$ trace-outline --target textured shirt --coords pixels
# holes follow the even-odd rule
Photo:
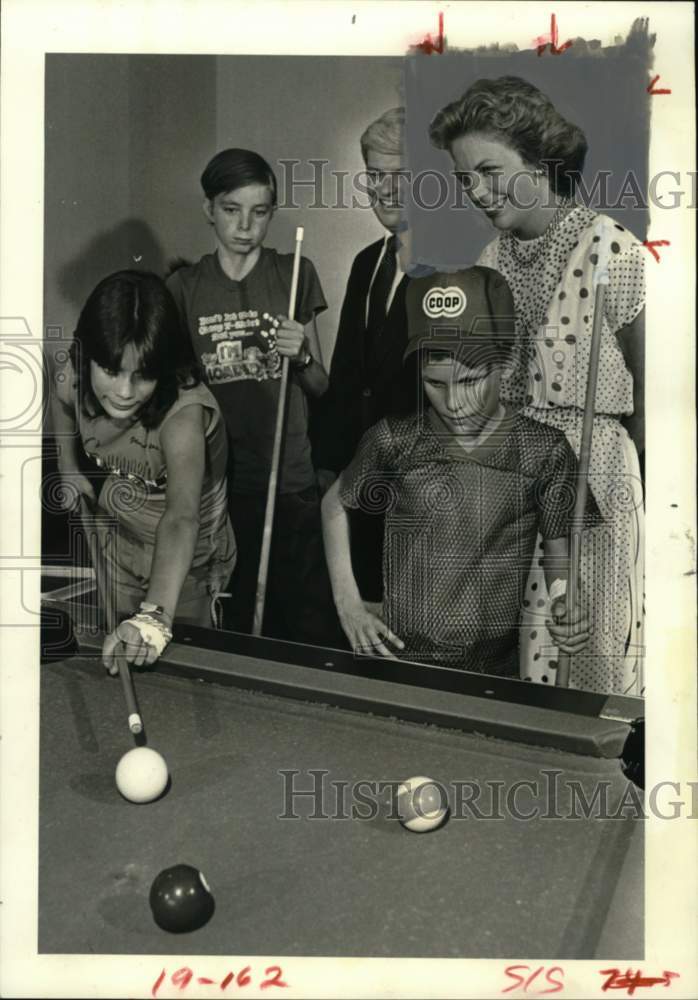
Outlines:
[[[562,432],[509,411],[492,435],[467,453],[430,411],[409,418],[385,418],[365,434],[354,459],[340,476],[340,500],[345,507],[385,513],[385,538],[383,554],[384,610],[387,625],[407,644],[403,657],[471,667],[469,657],[475,644],[497,640],[518,627],[524,589],[539,530],[545,540],[565,537],[574,497],[575,458]]]

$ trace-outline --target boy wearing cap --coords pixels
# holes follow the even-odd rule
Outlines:
[[[560,650],[574,655],[588,641],[588,628],[576,609],[566,617],[562,596],[566,581],[568,519],[574,493],[576,459],[562,432],[521,415],[500,402],[499,387],[514,344],[514,307],[510,291],[502,276],[489,268],[475,267],[453,274],[437,274],[411,281],[407,291],[408,342],[405,354],[407,376],[415,392],[406,414],[384,418],[365,434],[355,456],[323,499],[323,530],[333,592],[342,626],[353,649],[505,676],[518,676],[518,631],[523,592],[539,529],[543,538],[542,560],[549,592],[555,603],[557,622],[548,627]],[[348,509],[384,510],[386,527],[383,557],[384,599],[381,611],[362,602],[351,567]]]

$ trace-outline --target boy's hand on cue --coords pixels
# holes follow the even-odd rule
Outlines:
[[[546,623],[551,636],[561,652],[570,655],[574,655],[582,650],[588,643],[590,636],[589,622],[579,605],[568,613],[565,597],[560,597],[554,601],[551,609],[552,619]]]
[[[400,650],[405,649],[402,640],[391,631],[379,615],[373,612],[381,610],[379,605],[361,602],[338,608],[340,622],[354,652],[358,655],[377,655],[396,660],[394,652],[386,645],[387,641]]]
[[[295,359],[307,352],[307,346],[304,326],[300,323],[282,316],[277,317],[279,324],[276,330],[276,346],[278,351],[282,356],[286,356],[290,359]]]

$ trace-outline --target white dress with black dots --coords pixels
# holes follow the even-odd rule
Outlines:
[[[605,692],[640,694],[643,689],[643,653],[644,521],[642,487],[636,448],[619,419],[633,412],[633,382],[615,335],[634,320],[645,305],[644,252],[641,243],[624,227],[579,205],[564,218],[550,245],[529,267],[523,267],[512,258],[508,237],[498,237],[483,250],[478,263],[499,270],[510,285],[517,311],[517,346],[513,371],[502,381],[502,397],[522,407],[524,414],[561,429],[579,456],[594,310],[593,278],[597,245],[596,224],[601,219],[612,231],[609,283],[605,297],[589,478],[589,485],[605,522],[601,527],[584,531],[580,571],[582,591],[592,626],[592,638],[583,652],[573,658],[570,687]],[[544,623],[549,614],[540,538],[525,592],[520,649],[522,678],[553,684],[557,650]],[[516,241],[519,256],[535,255],[539,240]]]

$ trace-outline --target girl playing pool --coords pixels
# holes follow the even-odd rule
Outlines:
[[[216,401],[198,377],[195,361],[175,304],[163,281],[153,274],[123,270],[102,280],[90,295],[80,315],[66,366],[56,377],[52,410],[55,434],[60,444],[59,466],[68,499],[78,493],[93,513],[89,529],[97,534],[99,553],[97,571],[107,622],[106,656],[123,642],[128,660],[137,665],[154,662],[171,638],[173,620],[204,626],[213,624],[215,599],[230,575],[235,561],[235,543],[227,513],[226,480],[227,449],[225,427]],[[81,469],[79,449],[83,450],[102,480],[98,495]]]

